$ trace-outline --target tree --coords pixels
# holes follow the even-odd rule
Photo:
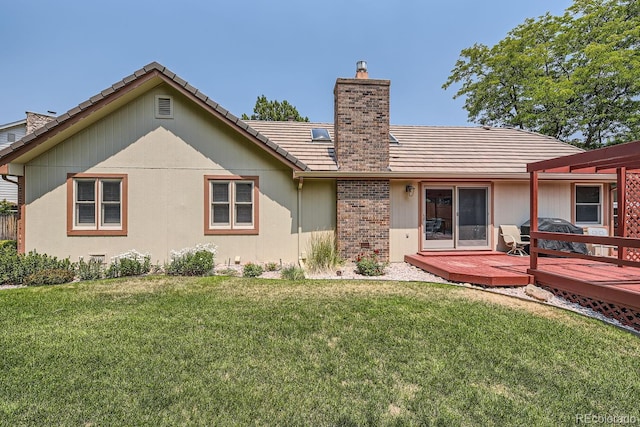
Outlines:
[[[252,115],[250,117],[246,114],[242,113],[242,120],[249,120],[282,121],[288,121],[309,122],[308,117],[302,117],[299,113],[297,109],[286,100],[280,102],[276,100],[270,102],[263,94],[257,98]]]
[[[4,199],[0,201],[0,214],[8,214],[12,212],[15,212],[16,208],[16,205],[10,202],[9,202],[5,199]]]
[[[509,32],[505,38],[491,48],[478,44],[463,50],[443,88],[461,84],[453,98],[464,96],[469,119],[482,124],[512,126],[541,133],[588,148],[595,148],[607,144],[640,139],[640,3],[636,0],[575,0],[562,16],[545,15],[535,19],[529,19]]]

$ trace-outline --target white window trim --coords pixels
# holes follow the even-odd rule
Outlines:
[[[73,200],[73,230],[122,230],[123,224],[123,192],[122,179],[108,178],[97,178],[83,177],[83,178],[73,178],[74,195]],[[116,180],[119,184],[120,200],[118,203],[120,206],[120,222],[112,224],[104,224],[104,219],[102,214],[104,205],[115,204],[115,202],[105,202],[103,199],[103,183],[106,181],[115,182]],[[77,212],[76,206],[81,203],[88,204],[93,203],[95,215],[93,224],[82,225],[78,223]],[[85,182],[94,181],[94,190],[95,200],[92,202],[81,202],[77,200],[77,193],[78,183],[83,181]]]
[[[260,202],[259,187],[259,176],[222,175],[204,175],[204,235],[259,235]],[[229,187],[229,224],[213,224],[213,184],[226,183]],[[236,214],[236,205],[241,204],[236,202],[236,184],[251,184],[251,224],[245,223],[238,224]]]
[[[575,224],[580,226],[595,225],[603,225],[603,207],[604,203],[603,198],[603,191],[604,189],[602,184],[596,184],[583,183],[574,185],[573,208],[574,212]],[[599,187],[599,203],[578,203],[577,200],[578,187]],[[598,221],[594,222],[590,221],[578,221],[577,214],[577,208],[579,205],[584,206],[598,206]]]
[[[210,222],[209,227],[213,230],[246,230],[255,228],[255,204],[254,195],[255,183],[251,180],[232,180],[213,179],[209,180],[210,202]],[[225,203],[229,205],[229,222],[225,224],[218,223],[214,223],[213,207],[216,203],[213,199],[213,184],[227,184],[229,189],[229,200]],[[238,225],[237,218],[236,204],[251,204],[251,223],[249,224],[243,223]],[[251,202],[236,202],[236,184],[251,184]]]
[[[112,236],[126,236],[128,232],[128,222],[127,218],[128,212],[128,179],[127,174],[102,174],[80,173],[69,173],[67,176],[67,236],[87,236],[91,235]],[[79,224],[77,216],[77,204],[83,202],[78,202],[78,183],[83,181],[93,183],[94,187],[94,196],[93,205],[95,209],[94,214],[94,221],[90,224]],[[103,224],[103,207],[112,203],[104,201],[102,195],[103,191],[102,182],[118,182],[120,194],[120,217],[118,223],[110,224]]]

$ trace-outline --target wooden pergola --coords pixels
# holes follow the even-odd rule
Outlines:
[[[560,290],[607,302],[635,311],[635,322],[640,322],[640,283],[637,279],[638,272],[635,268],[640,267],[640,187],[635,187],[636,177],[640,177],[640,140],[586,152],[528,164],[526,169],[530,174],[530,233],[531,238],[529,274],[533,275],[536,282],[555,290]],[[618,224],[614,236],[598,236],[562,233],[542,232],[538,231],[538,222],[532,219],[538,218],[538,181],[547,173],[559,174],[564,173],[592,173],[615,174],[617,183]],[[618,273],[614,280],[607,280],[605,268],[597,270],[598,277],[580,279],[573,276],[570,271],[565,273],[548,271],[538,263],[539,254],[582,259],[598,263],[612,264],[621,268],[634,267],[635,278],[621,280]],[[540,239],[603,245],[617,247],[617,257],[609,257],[563,252],[537,247]],[[633,183],[628,182],[628,177],[634,177]],[[635,290],[631,293],[625,291]]]

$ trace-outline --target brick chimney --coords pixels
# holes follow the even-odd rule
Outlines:
[[[45,125],[49,122],[55,119],[55,117],[50,115],[41,114],[30,112],[26,112],[26,134],[30,134],[37,129]]]
[[[340,172],[387,172],[389,165],[389,97],[390,81],[369,79],[365,61],[358,61],[355,79],[338,78],[334,87],[335,113],[334,131],[336,158]],[[390,183],[388,179],[363,179],[351,178],[337,180],[337,230],[338,249],[342,257],[353,260],[360,254],[370,255],[375,251],[381,260],[389,260],[390,199]]]
[[[336,158],[341,171],[387,171],[389,164],[389,98],[390,80],[383,80],[369,79],[365,61],[358,61],[356,77],[352,79],[338,78],[334,90],[334,97],[335,101],[334,112],[335,118],[334,125]]]

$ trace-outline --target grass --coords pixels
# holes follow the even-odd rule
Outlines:
[[[112,280],[0,291],[0,425],[154,425],[565,425],[575,423],[578,413],[640,417],[634,397],[640,395],[640,341],[637,336],[597,321],[549,307],[467,289],[434,284],[361,281],[287,281],[214,276],[207,278],[154,277]]]

